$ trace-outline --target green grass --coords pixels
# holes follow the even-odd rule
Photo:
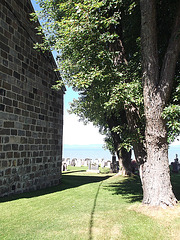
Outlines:
[[[70,167],[67,172],[63,173],[62,183],[58,186],[43,190],[0,199],[0,240],[31,240],[29,239],[38,240],[54,239],[67,240],[92,240],[130,239],[151,240],[180,239],[180,218],[178,214],[180,214],[180,207],[174,209],[166,210],[154,210],[147,208],[141,206],[142,194],[140,182],[138,177],[127,178],[110,174],[97,174],[87,173],[85,168],[76,168]],[[180,183],[180,174],[171,176],[176,196],[180,199],[180,193],[179,189]]]

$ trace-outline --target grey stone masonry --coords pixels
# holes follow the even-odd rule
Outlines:
[[[59,184],[61,177],[62,147],[63,119],[63,91],[56,91],[51,88],[60,77],[59,73],[54,71],[56,65],[53,57],[51,53],[44,53],[34,49],[34,43],[42,41],[42,37],[37,35],[35,30],[36,24],[30,21],[30,14],[34,11],[32,6],[30,0],[1,0],[0,3],[0,197],[17,193],[40,189]]]

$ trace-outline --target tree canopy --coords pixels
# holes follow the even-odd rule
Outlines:
[[[42,11],[38,17],[43,20],[42,25],[39,29],[39,32],[43,32],[44,36],[44,42],[36,47],[46,50],[55,50],[59,53],[58,56],[59,67],[63,80],[56,85],[57,88],[64,84],[73,88],[81,93],[84,99],[85,94],[89,93],[92,97],[92,101],[99,102],[101,108],[94,109],[94,112],[107,111],[110,109],[116,110],[132,103],[139,107],[141,104],[141,112],[142,114],[143,102],[141,72],[140,43],[140,9],[138,1],[53,1],[55,0],[47,1],[39,0]],[[163,116],[167,121],[169,136],[169,141],[173,141],[180,133],[180,126],[179,119],[180,115],[179,98],[180,93],[179,80],[179,71],[177,67],[176,80],[174,86],[174,90],[170,101],[164,111]],[[160,39],[159,43],[160,53],[162,56],[166,49],[175,10],[175,3],[169,2],[165,4],[161,0],[158,4],[159,23],[158,23]],[[168,4],[173,6],[167,8]],[[76,103],[76,107],[81,105]],[[88,101],[91,99],[89,95]],[[164,18],[165,14],[168,17]],[[94,92],[94,100],[93,97],[93,90]],[[80,97],[79,101],[83,100]]]

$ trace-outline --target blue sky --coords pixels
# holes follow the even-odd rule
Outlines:
[[[32,3],[35,10],[39,10],[40,8],[38,4],[37,4],[35,0],[31,0]]]
[[[77,117],[73,114],[69,114],[67,113],[67,109],[69,109],[69,102],[73,102],[73,98],[78,98],[78,93],[74,92],[71,88],[67,88],[67,91],[64,97],[64,130],[63,128],[64,133],[63,136],[64,136],[63,140],[64,144],[75,145],[82,145],[99,144],[103,144],[103,139],[104,137],[100,134],[99,133],[97,128],[95,128],[90,122],[88,125],[84,125],[83,123],[78,121],[78,117]]]
[[[78,93],[74,92],[71,88],[67,88],[66,94],[64,96],[64,121],[63,138],[63,142],[64,144],[73,145],[81,145],[100,144],[104,144],[103,139],[104,137],[100,134],[99,133],[98,129],[94,127],[91,123],[85,126],[83,123],[78,121],[78,117],[77,117],[73,114],[71,114],[71,115],[67,113],[67,109],[69,109],[69,102],[72,102],[73,98],[78,98]],[[39,10],[40,9],[38,5],[35,0],[31,0],[35,10]]]

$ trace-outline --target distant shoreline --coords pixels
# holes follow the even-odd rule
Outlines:
[[[111,160],[112,158],[112,156],[108,150],[105,150],[101,147],[104,145],[100,144],[94,144],[90,145],[64,145],[63,150],[63,158],[77,158],[81,159],[90,158],[94,159],[99,158],[107,160]],[[180,145],[171,145],[169,149],[169,163],[173,162],[176,156],[177,153],[180,161]],[[134,158],[133,154],[132,157],[133,158]]]

